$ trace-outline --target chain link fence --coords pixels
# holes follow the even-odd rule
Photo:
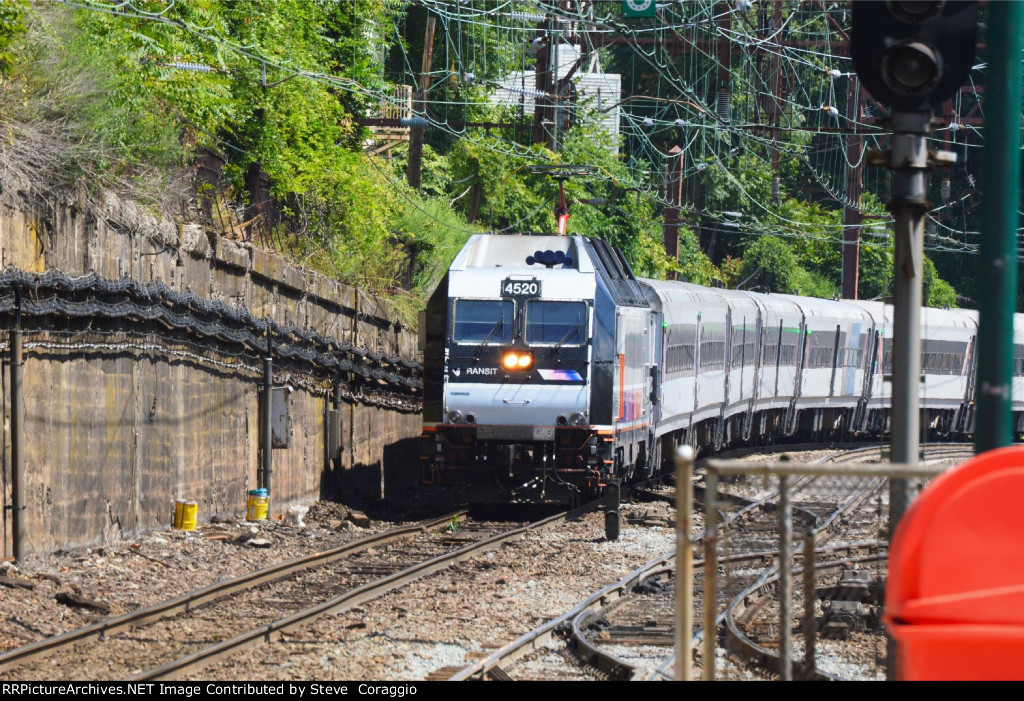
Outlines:
[[[694,582],[690,597],[683,586],[677,609],[677,629],[693,631],[689,641],[677,636],[677,646],[693,664],[685,670],[676,657],[673,677],[736,680],[885,680],[888,674],[889,644],[881,622],[889,541],[889,480],[904,480],[913,492],[953,462],[912,465],[891,464],[878,446],[833,457],[828,463],[764,462],[710,460],[703,470],[694,471],[692,461],[678,460],[681,582]],[[685,497],[686,487],[692,488],[693,500]]]

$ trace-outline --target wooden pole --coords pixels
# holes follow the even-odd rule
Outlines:
[[[435,16],[428,16],[426,25],[421,66],[420,89],[416,94],[413,107],[414,115],[426,118],[427,92],[429,87],[433,56],[433,45],[436,22]],[[410,186],[419,190],[421,183],[421,176],[423,137],[424,128],[417,126],[410,128],[410,146],[407,173],[407,179]]]

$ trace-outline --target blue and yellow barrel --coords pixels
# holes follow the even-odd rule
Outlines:
[[[247,512],[246,520],[255,521],[268,519],[269,494],[267,488],[261,488],[248,491]]]

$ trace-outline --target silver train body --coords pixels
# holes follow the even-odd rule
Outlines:
[[[837,301],[706,288],[686,283],[635,278],[621,253],[599,239],[574,236],[477,235],[470,239],[431,298],[421,324],[421,346],[424,353],[423,469],[425,482],[463,485],[473,500],[571,501],[597,494],[605,485],[652,473],[683,442],[707,454],[732,445],[768,443],[789,438],[838,439],[860,434],[884,434],[889,426],[892,328],[892,307],[878,302]],[[922,425],[938,435],[966,435],[972,431],[977,319],[971,311],[926,309],[922,313]],[[1018,323],[1017,368],[1024,375],[1024,323]]]

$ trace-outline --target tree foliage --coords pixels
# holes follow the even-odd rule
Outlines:
[[[0,74],[9,70],[17,57],[11,47],[25,30],[25,13],[27,6],[27,0],[5,0],[0,3]]]
[[[201,0],[185,3],[132,3],[116,9],[85,0],[86,9],[22,0],[0,1],[0,71],[6,83],[0,94],[0,111],[10,122],[11,142],[32,162],[45,162],[56,185],[121,186],[143,182],[164,185],[191,168],[206,150],[226,159],[217,202],[239,222],[250,216],[249,179],[253,172],[265,174],[283,215],[271,240],[278,249],[321,271],[413,303],[430,289],[466,238],[476,231],[553,233],[560,186],[541,166],[584,166],[589,174],[564,181],[570,233],[602,237],[622,248],[636,274],[661,278],[673,272],[699,284],[745,285],[830,298],[841,287],[842,211],[792,195],[808,178],[805,152],[815,147],[811,136],[794,135],[777,174],[771,171],[764,142],[740,143],[736,133],[716,133],[721,158],[705,156],[687,182],[699,195],[696,210],[682,213],[679,261],[669,260],[663,249],[664,199],[658,192],[660,173],[642,177],[640,156],[622,153],[586,109],[576,111],[576,123],[559,134],[557,150],[533,144],[528,130],[499,128],[494,132],[427,129],[422,162],[422,189],[405,185],[406,149],[394,148],[391,161],[366,153],[371,134],[356,124],[356,115],[373,116],[399,85],[416,85],[428,10],[399,0]],[[514,109],[490,107],[486,97],[496,81],[523,67],[522,31],[492,32],[483,13],[476,22],[450,24],[435,34],[432,97],[443,120],[523,121]],[[864,228],[860,273],[862,297],[880,297],[891,290],[892,247],[890,234],[871,223]],[[736,235],[720,237],[712,259],[702,246],[707,217],[736,214]],[[926,263],[926,300],[939,305],[955,303],[955,291]],[[463,56],[473,56],[478,76],[442,62],[445,46],[458,46]],[[660,78],[640,70],[624,94],[641,92]],[[170,198],[153,185],[138,190],[155,206]],[[676,132],[663,129],[651,142],[667,153]],[[612,68],[630,55],[621,46],[607,50]],[[753,108],[738,90],[732,110],[745,114]],[[785,125],[798,126],[805,117],[791,109],[781,116]],[[476,9],[503,9],[500,0],[478,0]],[[864,210],[882,213],[878,200],[866,195]],[[773,175],[782,177],[778,201],[773,201]],[[46,151],[47,160],[28,157]]]
[[[740,271],[741,283],[745,289],[758,289],[763,292],[796,293],[801,270],[794,252],[783,240],[773,236],[762,236],[747,248]]]

